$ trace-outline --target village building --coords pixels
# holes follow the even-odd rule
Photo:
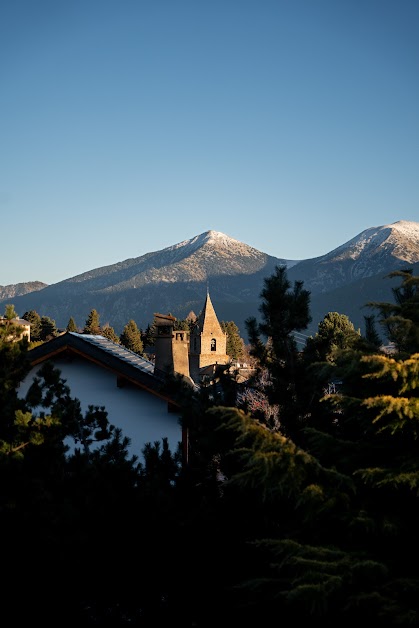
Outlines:
[[[230,359],[226,352],[226,335],[223,331],[215,313],[209,294],[207,295],[203,309],[196,321],[192,332],[175,329],[176,318],[170,315],[155,314],[155,360],[151,361],[100,335],[66,332],[29,350],[28,354],[32,369],[19,387],[19,395],[24,397],[43,363],[50,362],[57,368],[70,389],[72,397],[79,399],[83,414],[91,406],[104,407],[107,412],[109,423],[122,430],[123,435],[130,439],[130,453],[140,458],[143,447],[148,443],[154,444],[166,437],[172,453],[180,446],[185,460],[187,459],[187,434],[181,425],[179,405],[167,390],[167,376],[172,375],[181,376],[186,383],[197,389],[203,378],[215,369],[217,365],[228,364]]]

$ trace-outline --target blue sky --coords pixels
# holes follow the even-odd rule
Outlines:
[[[51,284],[92,269],[156,251],[209,230],[219,231],[269,254],[285,259],[305,259],[325,254],[368,228],[403,220],[419,221],[419,2],[415,0],[68,0],[18,0],[0,3],[0,174],[1,248],[0,285],[39,280]]]

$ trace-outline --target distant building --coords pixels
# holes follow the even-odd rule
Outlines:
[[[155,366],[156,372],[177,373],[182,375],[196,384],[200,384],[204,377],[213,374],[218,365],[225,365],[230,363],[230,356],[226,354],[227,335],[222,329],[215,312],[209,293],[207,294],[203,309],[193,324],[192,331],[174,330],[176,320],[172,315],[154,314],[154,323],[156,328],[155,347]]]
[[[163,437],[167,437],[169,446],[173,452],[180,443],[186,462],[188,453],[187,432],[180,423],[180,407],[167,388],[167,374],[180,374],[188,384],[197,389],[200,383],[212,375],[218,365],[230,364],[230,358],[226,353],[227,336],[223,331],[215,313],[209,294],[207,294],[203,310],[196,320],[191,332],[175,329],[176,318],[168,314],[155,314],[155,358],[153,362],[100,335],[66,332],[29,350],[28,355],[32,369],[18,388],[18,394],[23,397],[28,391],[42,364],[48,361],[58,368],[71,391],[71,395],[79,400],[84,412],[91,406],[105,406],[110,423],[122,429],[123,435],[131,438],[130,452],[141,457],[141,451],[145,444],[159,442]],[[21,321],[24,331],[29,334],[29,322]]]
[[[21,327],[21,332],[20,336],[15,339],[18,341],[22,339],[25,335],[30,343],[30,328],[31,324],[24,319],[18,318],[8,319],[4,317],[0,317],[0,325],[13,324]]]
[[[141,457],[141,450],[146,443],[153,443],[167,437],[170,448],[173,452],[180,442],[186,457],[186,435],[179,422],[180,410],[177,403],[165,389],[165,381],[154,372],[154,364],[122,346],[100,335],[81,334],[73,332],[65,332],[59,336],[41,344],[28,351],[28,357],[32,368],[18,388],[19,396],[24,397],[42,365],[48,361],[58,368],[70,389],[71,395],[80,401],[82,412],[87,411],[90,405],[106,407],[109,422],[122,430],[124,436],[131,438],[130,453]],[[69,443],[71,450],[75,447]]]

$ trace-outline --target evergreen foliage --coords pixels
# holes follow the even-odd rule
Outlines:
[[[101,334],[101,335],[118,344],[120,343],[120,339],[116,333],[113,327],[108,324],[106,324],[102,327]]]
[[[241,361],[245,353],[244,342],[240,335],[239,329],[236,324],[232,320],[227,322],[223,321],[220,324],[222,329],[227,335],[227,347],[226,352],[230,357],[232,361]]]
[[[153,320],[153,324],[148,324],[146,330],[141,334],[142,342],[143,340],[143,345],[145,348],[149,347],[153,347],[155,343],[156,329],[156,327]]]
[[[71,332],[75,332],[77,333],[79,331],[75,321],[73,317],[70,317],[66,327],[66,331]]]
[[[40,332],[39,336],[41,341],[46,341],[58,336],[58,331],[54,320],[47,316],[42,316],[40,322]]]
[[[24,569],[26,588],[18,620],[45,625],[139,626],[267,626],[275,622],[287,627],[308,623],[327,628],[352,628],[355,623],[406,628],[419,624],[419,588],[417,531],[419,524],[419,351],[412,351],[419,326],[414,305],[416,283],[401,275],[403,290],[395,321],[384,317],[396,349],[392,355],[378,350],[371,333],[362,338],[340,314],[326,317],[306,352],[297,352],[292,335],[309,319],[308,296],[300,285],[289,286],[283,269],[265,282],[261,323],[249,321],[257,367],[256,377],[244,386],[220,371],[209,385],[196,390],[180,378],[168,378],[165,391],[176,394],[182,405],[182,428],[188,431],[188,463],[182,466],[181,451],[171,452],[166,439],[145,445],[143,462],[128,455],[128,439],[108,422],[105,408],[91,407],[84,414],[57,370],[45,364],[24,400],[17,397],[16,388],[28,369],[25,341],[16,342],[0,328],[0,523],[5,538],[3,560],[9,569],[3,585],[3,598],[12,600]],[[5,624],[15,622],[16,606],[7,604],[3,610]],[[45,578],[39,577],[40,564],[50,577],[46,593]],[[68,568],[75,555],[82,564],[81,569]],[[69,439],[76,445],[72,452],[68,448]]]
[[[120,341],[123,346],[132,351],[142,356],[143,350],[143,343],[140,330],[134,320],[130,320],[125,326],[120,336]]]
[[[17,314],[13,304],[7,304],[6,303],[5,308],[4,318],[10,321],[15,318],[18,318],[18,314]]]
[[[41,340],[41,317],[35,310],[31,310],[24,313],[22,318],[30,323],[30,333],[31,341],[36,342]]]
[[[419,351],[419,277],[413,275],[413,269],[404,269],[406,270],[394,271],[388,275],[389,278],[398,277],[402,280],[400,285],[391,289],[396,303],[384,302],[370,302],[366,305],[379,311],[379,316],[378,320],[388,341],[394,344],[396,350],[406,356]]]
[[[190,321],[186,319],[177,319],[174,323],[174,330],[179,330],[190,331],[191,325]]]
[[[255,317],[250,317],[246,321],[250,345],[250,355],[256,359],[260,369],[268,369],[270,386],[262,392],[268,396],[269,403],[280,407],[280,423],[284,432],[291,436],[295,431],[300,429],[304,422],[305,407],[299,407],[298,400],[303,398],[298,389],[303,384],[302,361],[293,332],[306,329],[311,320],[309,308],[311,294],[303,288],[303,283],[295,281],[293,287],[287,277],[286,266],[277,267],[274,274],[264,280],[264,287],[261,293],[261,304],[259,308],[263,320],[258,323]]]
[[[308,339],[304,351],[307,358],[309,355],[312,362],[334,362],[337,353],[356,345],[359,341],[360,333],[355,331],[354,325],[346,315],[335,312],[329,312],[318,325],[318,330],[314,337]]]
[[[85,322],[85,325],[83,329],[83,333],[95,335],[101,335],[100,318],[99,314],[96,309],[92,309],[89,314]]]

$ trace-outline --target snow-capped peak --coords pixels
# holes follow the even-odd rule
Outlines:
[[[419,222],[407,221],[402,220],[392,224],[386,225],[386,228],[390,228],[399,232],[406,237],[410,239],[419,239]]]
[[[244,256],[263,255],[263,254],[252,247],[241,242],[221,232],[210,230],[187,240],[185,240],[177,244],[164,249],[164,252],[174,252],[182,250],[182,254],[190,255],[191,254],[207,245],[219,250],[220,249],[224,249]]]
[[[401,221],[377,227],[370,228],[365,230],[347,242],[329,253],[326,257],[335,259],[343,257],[357,259],[362,253],[377,249],[385,244],[387,246],[397,246],[398,236],[404,237],[404,245],[406,240],[413,242],[415,250],[419,239],[419,223],[410,221]]]

